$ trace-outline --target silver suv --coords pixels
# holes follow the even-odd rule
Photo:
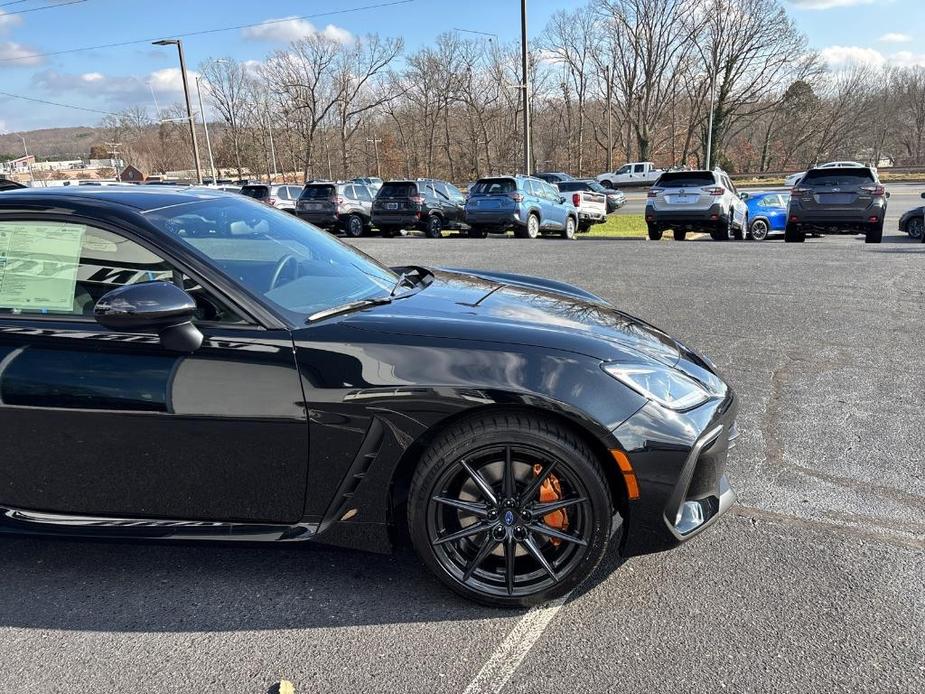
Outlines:
[[[717,169],[712,171],[702,170],[666,172],[649,189],[645,211],[649,239],[660,240],[665,229],[672,229],[675,240],[684,240],[688,231],[708,231],[714,240],[743,239],[748,225],[748,208],[724,171]]]

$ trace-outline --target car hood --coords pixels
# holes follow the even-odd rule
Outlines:
[[[428,286],[404,298],[349,315],[344,321],[352,327],[386,333],[495,342],[571,351],[606,361],[632,360],[641,354],[673,366],[687,353],[683,346],[663,332],[640,320],[623,313],[583,290],[560,283],[518,275],[478,276],[461,272],[436,270]]]

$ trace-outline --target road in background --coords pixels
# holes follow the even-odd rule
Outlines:
[[[688,243],[615,240],[367,239],[356,245],[388,263],[463,266],[536,274],[579,284],[711,355],[741,397],[740,436],[729,460],[729,477],[740,496],[737,506],[706,533],[675,551],[620,561],[613,552],[593,580],[576,592],[543,631],[502,691],[737,692],[925,692],[925,452],[923,446],[925,311],[925,246],[895,236],[875,247],[848,236],[828,237],[797,246],[780,243]],[[111,543],[17,538],[0,540],[0,691],[260,692],[284,677],[300,691],[460,692],[466,689],[524,614],[484,608],[463,601],[434,581],[408,551],[388,557],[302,546],[261,547]]]

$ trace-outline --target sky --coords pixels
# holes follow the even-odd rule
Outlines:
[[[502,41],[519,40],[519,0],[401,0],[332,0],[155,0],[0,0],[0,91],[56,104],[22,100],[0,93],[0,133],[54,127],[97,124],[105,115],[135,104],[153,108],[180,101],[182,90],[176,48],[151,46],[150,40],[183,34],[283,19],[287,21],[184,37],[187,66],[193,72],[205,60],[224,56],[257,61],[308,32],[320,31],[343,42],[372,31],[387,36],[403,36],[410,51],[431,42],[439,33],[461,29],[497,34]],[[814,49],[835,68],[855,63],[925,65],[925,0],[781,0]],[[554,11],[585,6],[585,0],[527,0],[530,36],[539,34]],[[34,55],[131,41],[137,44],[38,57]]]

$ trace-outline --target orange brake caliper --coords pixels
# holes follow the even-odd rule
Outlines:
[[[541,484],[539,492],[539,503],[549,503],[562,499],[561,485],[558,479],[554,474],[550,473],[549,475]],[[568,529],[568,517],[566,509],[562,509],[553,511],[543,517],[545,524],[554,529],[564,531]],[[539,476],[542,471],[542,466],[534,464],[533,469],[534,476]],[[549,538],[553,546],[558,546],[561,541],[557,538]]]

